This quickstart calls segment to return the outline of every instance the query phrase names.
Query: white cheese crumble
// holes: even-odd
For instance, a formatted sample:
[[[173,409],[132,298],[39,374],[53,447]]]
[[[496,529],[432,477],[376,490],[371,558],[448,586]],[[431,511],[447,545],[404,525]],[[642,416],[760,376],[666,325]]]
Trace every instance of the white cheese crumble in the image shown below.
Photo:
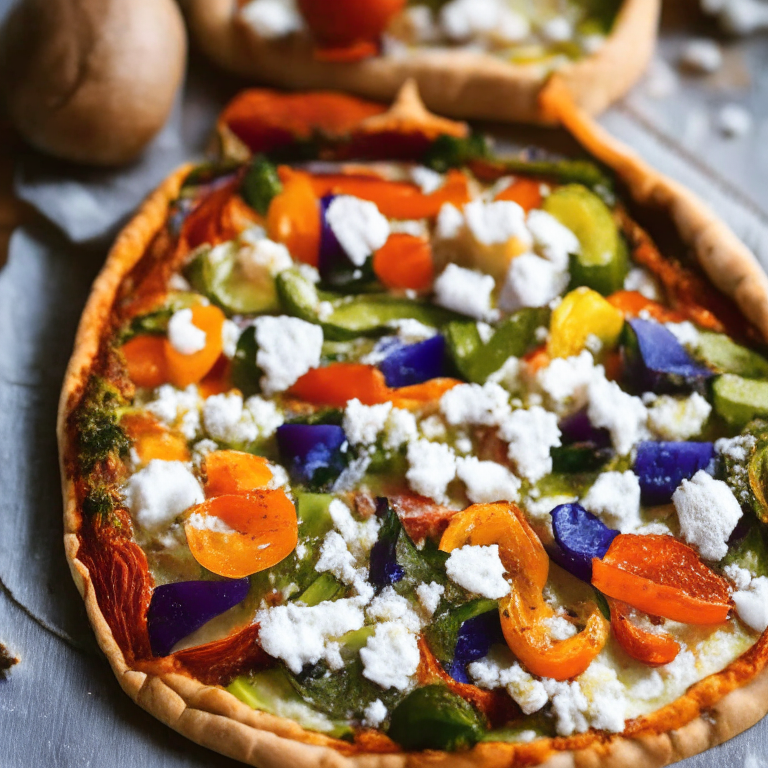
[[[361,445],[370,445],[376,442],[379,433],[383,430],[392,409],[392,403],[384,403],[371,406],[364,405],[356,398],[347,402],[343,419],[343,429],[350,444],[354,446]]]
[[[422,629],[422,620],[413,608],[409,600],[395,592],[393,587],[387,586],[372,601],[366,610],[366,615],[369,620],[375,622],[397,622],[412,632],[417,633]]]
[[[555,414],[547,411],[539,406],[534,406],[526,410],[521,409],[514,411],[504,420],[499,431],[500,437],[508,443],[508,456],[516,465],[518,474],[533,483],[552,471],[551,447],[561,446],[561,435]]]
[[[593,426],[609,429],[614,447],[619,455],[627,455],[638,441],[644,438],[646,434],[647,411],[641,399],[630,395],[622,391],[618,384],[602,377],[593,379],[588,388],[588,416]]]
[[[457,238],[463,229],[465,221],[462,213],[457,207],[450,203],[444,203],[440,209],[436,220],[435,235],[438,239],[449,240]]]
[[[271,436],[283,422],[283,417],[274,403],[257,396],[253,396],[244,402],[241,394],[237,390],[208,397],[203,406],[203,421],[207,434],[218,442],[230,445],[244,445],[252,442],[260,437],[265,438]]]
[[[569,265],[569,255],[581,253],[580,242],[573,232],[544,210],[534,209],[527,214],[527,226],[533,238],[534,246],[539,254],[550,261],[557,267],[563,270],[567,270]]]
[[[441,27],[448,38],[455,41],[461,41],[479,37],[492,37],[506,43],[520,42],[530,34],[530,25],[526,17],[516,12],[499,0],[452,0],[441,8],[439,19]]]
[[[239,249],[237,255],[238,263],[244,276],[248,281],[259,282],[264,280],[265,275],[275,276],[281,272],[293,266],[293,260],[286,246],[266,238],[252,240],[246,240]]]
[[[544,368],[537,372],[536,380],[540,388],[547,396],[553,408],[560,413],[567,411],[576,411],[586,405],[588,398],[588,386],[596,378],[604,378],[604,368],[600,365],[595,365],[592,355],[589,351],[583,350],[579,355],[563,358],[555,358]]]
[[[390,234],[389,222],[379,211],[375,203],[350,196],[342,195],[335,197],[326,210],[326,221],[352,263],[360,268],[369,256],[385,244]]]
[[[676,441],[685,441],[700,434],[710,415],[712,407],[706,399],[696,392],[687,397],[679,398],[668,395],[662,395],[655,399],[648,409],[648,425],[652,431],[665,440]]]
[[[187,440],[194,440],[199,434],[201,430],[201,424],[200,409],[203,402],[196,385],[192,384],[183,390],[178,389],[169,384],[163,384],[154,391],[154,399],[145,406],[145,410],[155,416],[162,422],[168,426],[178,428]]]
[[[753,578],[749,570],[736,564],[730,564],[725,567],[724,570],[725,575],[732,581],[737,590],[744,590],[748,588]]]
[[[444,439],[447,434],[446,426],[438,414],[434,414],[421,421],[419,425],[422,435],[429,440],[437,440]]]
[[[475,241],[486,246],[506,243],[512,238],[518,239],[527,249],[533,244],[533,240],[525,222],[525,212],[520,205],[512,201],[499,201],[485,202],[481,200],[474,200],[464,206],[463,212],[467,227]]]
[[[354,588],[356,592],[363,600],[368,601],[373,597],[373,589],[367,582],[367,569],[355,567],[356,558],[349,549],[343,536],[338,532],[334,530],[328,533],[324,539],[320,551],[320,556],[314,569],[319,573],[329,572],[343,583]]]
[[[426,325],[412,318],[390,320],[387,326],[395,330],[399,339],[404,342],[410,344],[419,342],[434,337],[437,333],[437,329]]]
[[[222,326],[222,352],[227,358],[232,359],[236,352],[237,346],[241,333],[239,326],[231,320],[226,319]]]
[[[388,714],[388,711],[386,707],[380,699],[376,699],[367,706],[364,711],[364,715],[363,724],[371,728],[378,728],[385,720]]]
[[[454,479],[456,471],[456,463],[454,451],[448,446],[441,443],[434,443],[424,439],[418,439],[409,443],[407,451],[407,457],[409,468],[406,474],[406,479],[411,489],[421,495],[426,496],[440,503],[447,501],[446,493],[448,484]]]
[[[568,619],[561,615],[555,615],[548,618],[543,619],[542,622],[549,632],[551,639],[557,642],[565,640],[576,635],[578,630]]]
[[[722,559],[728,552],[727,541],[742,515],[742,510],[736,498],[726,483],[715,479],[703,470],[699,470],[691,480],[684,480],[674,493],[672,499],[679,518],[681,533],[686,542],[697,548],[703,558],[715,561]]]
[[[425,166],[415,166],[410,169],[409,175],[411,179],[420,189],[423,194],[428,195],[434,193],[443,186],[444,178],[441,174]]]
[[[444,393],[440,400],[440,410],[447,422],[453,426],[465,425],[470,426],[478,425],[489,426],[496,426],[500,424],[510,415],[509,396],[506,390],[495,383],[486,383],[485,385],[473,384],[462,384],[454,387]]]
[[[385,689],[394,688],[398,690],[405,690],[411,686],[420,662],[420,655],[417,636],[402,624],[390,621],[377,625],[374,633],[360,651],[360,657],[363,663],[363,676]]]
[[[254,0],[245,6],[240,11],[242,19],[261,37],[268,39],[273,39],[283,37],[303,29],[304,21],[293,0]]]
[[[434,282],[435,303],[446,308],[477,319],[489,318],[491,312],[491,295],[496,285],[492,276],[464,268],[450,263]]]
[[[190,308],[176,310],[168,322],[168,340],[175,351],[183,355],[192,355],[204,349],[206,344],[206,332],[193,324],[193,314]]]
[[[640,524],[640,487],[638,477],[631,471],[621,472],[611,471],[601,474],[582,500],[582,506],[597,516],[610,527],[625,533],[635,530]]]
[[[419,434],[415,417],[411,412],[404,409],[392,408],[387,419],[384,429],[384,447],[392,450],[396,449],[415,438]]]
[[[416,593],[418,600],[429,618],[434,614],[438,607],[445,590],[444,586],[435,582],[419,584],[416,588]]]
[[[624,281],[623,288],[628,291],[634,291],[638,292],[646,298],[653,300],[659,300],[660,296],[659,287],[655,278],[649,271],[641,267],[634,267],[628,272]]]
[[[732,598],[740,619],[754,631],[762,633],[768,628],[768,577],[763,576],[752,579],[747,589],[741,589],[733,593]]]
[[[343,666],[338,643],[332,642],[348,632],[359,629],[363,626],[364,616],[357,599],[349,598],[333,601],[326,601],[314,606],[304,606],[294,603],[263,609],[256,613],[255,622],[259,624],[259,642],[264,651],[274,658],[281,659],[294,674],[299,674],[305,664],[313,664],[325,659],[331,669],[339,669]]]
[[[253,321],[258,348],[256,363],[263,373],[260,382],[261,387],[265,394],[269,396],[287,389],[309,370],[319,366],[323,340],[323,332],[320,326],[293,317],[283,316],[262,316]]]
[[[156,529],[166,525],[183,512],[191,507],[204,501],[204,493],[198,480],[183,462],[153,459],[143,468],[130,477],[123,489],[127,505],[133,517],[140,526],[146,529]]]
[[[512,657],[508,649],[496,645],[486,657],[469,664],[467,668],[468,674],[479,687],[487,689],[505,688],[510,697],[518,704],[524,714],[530,715],[544,707],[550,699],[542,682],[533,677],[520,666]]]
[[[499,307],[505,311],[512,312],[524,307],[540,307],[546,305],[561,294],[567,287],[570,278],[568,271],[561,268],[551,261],[530,253],[526,253],[512,259],[499,298]]]
[[[698,345],[700,333],[694,324],[688,321],[683,321],[679,323],[668,322],[663,325],[674,335],[678,342],[685,347],[695,349]]]
[[[335,528],[339,533],[354,556],[359,559],[369,553],[377,539],[380,527],[380,520],[374,515],[363,521],[358,522],[353,516],[348,506],[339,499],[333,499],[330,504],[328,510]]]
[[[226,534],[236,533],[236,530],[231,527],[220,518],[214,515],[205,515],[195,512],[190,515],[186,521],[187,525],[197,530],[206,530]]]
[[[471,592],[490,599],[498,599],[510,593],[510,585],[504,577],[505,569],[499,555],[499,548],[497,544],[486,546],[479,546],[467,545],[452,551],[445,565],[447,574],[452,581]]]
[[[518,501],[521,481],[504,466],[493,461],[481,461],[474,457],[457,458],[457,476],[465,484],[467,496],[472,503],[489,503],[497,501]]]

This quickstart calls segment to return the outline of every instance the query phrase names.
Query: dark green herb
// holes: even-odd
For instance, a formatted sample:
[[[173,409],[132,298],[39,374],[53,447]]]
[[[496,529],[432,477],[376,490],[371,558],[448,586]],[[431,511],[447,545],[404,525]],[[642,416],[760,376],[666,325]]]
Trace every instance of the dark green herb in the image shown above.
[[[270,204],[273,198],[282,191],[282,184],[278,176],[276,166],[262,156],[256,156],[252,161],[243,179],[240,192],[247,204],[261,215],[266,215]]]
[[[88,472],[97,464],[105,460],[112,454],[119,456],[126,455],[130,448],[130,441],[118,421],[116,409],[124,404],[124,400],[116,388],[101,378],[95,376],[90,379],[76,419],[78,437],[79,457],[84,470]]]

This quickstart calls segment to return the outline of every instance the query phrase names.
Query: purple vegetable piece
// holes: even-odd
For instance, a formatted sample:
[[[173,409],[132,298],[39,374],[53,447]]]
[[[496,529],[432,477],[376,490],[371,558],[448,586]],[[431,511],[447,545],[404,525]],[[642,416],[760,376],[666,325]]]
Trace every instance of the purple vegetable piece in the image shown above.
[[[421,383],[439,377],[443,372],[446,348],[445,339],[440,335],[436,335],[419,343],[404,345],[398,345],[378,366],[384,375],[388,387],[402,387]]]
[[[248,593],[251,581],[246,577],[241,579],[222,581],[191,581],[167,584],[156,587],[153,592],[147,616],[149,638],[153,656],[167,656],[175,644],[192,633],[213,618],[223,613],[244,600]]]
[[[453,660],[448,666],[447,672],[457,681],[463,683],[469,683],[466,668],[469,663],[485,657],[488,653],[492,645],[505,642],[501,627],[499,614],[498,610],[492,610],[474,617],[463,622],[458,634]]]
[[[666,504],[671,501],[672,495],[683,479],[689,479],[700,470],[708,467],[714,458],[715,452],[713,443],[705,442],[658,442],[646,441],[638,444],[634,470],[639,479],[643,504],[654,505]]]
[[[596,448],[609,447],[611,443],[610,432],[606,429],[593,427],[587,415],[587,410],[583,409],[563,419],[559,425],[563,444],[580,443],[592,443]]]
[[[694,360],[670,331],[663,325],[654,321],[636,318],[628,321],[636,343],[630,343],[625,349],[629,379],[629,383],[643,391],[670,392],[695,390],[703,393],[708,379],[714,375],[712,371]]]
[[[379,537],[371,550],[369,562],[369,580],[378,590],[402,580],[405,574],[404,568],[397,563],[396,554],[397,541],[402,532],[402,526],[396,513],[390,506],[386,498],[380,497],[376,503],[376,513],[382,522],[379,533]]]
[[[321,232],[318,267],[322,280],[329,281],[336,272],[341,269],[346,270],[354,269],[354,266],[343,249],[326,218],[328,208],[336,196],[332,195],[327,195],[320,199],[320,214]]]
[[[555,541],[557,546],[549,549],[553,560],[578,578],[589,583],[592,576],[592,559],[604,556],[613,540],[620,532],[609,528],[600,520],[577,503],[570,503],[557,506],[551,511]]]
[[[346,436],[341,426],[333,425],[286,424],[279,427],[276,432],[279,451],[283,462],[287,465],[292,478],[297,482],[312,483],[317,470],[328,470],[323,474],[329,477],[334,473],[338,474],[343,470],[345,463],[344,449],[346,442]]]

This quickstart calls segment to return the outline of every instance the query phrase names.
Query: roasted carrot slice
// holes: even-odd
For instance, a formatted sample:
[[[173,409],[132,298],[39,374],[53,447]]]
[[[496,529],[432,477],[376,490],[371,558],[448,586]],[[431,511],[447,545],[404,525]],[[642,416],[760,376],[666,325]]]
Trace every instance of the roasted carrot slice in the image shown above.
[[[175,349],[167,339],[164,343],[168,369],[168,378],[177,387],[184,388],[191,384],[201,381],[214,366],[222,352],[222,329],[225,318],[223,313],[219,308],[212,305],[200,305],[192,308],[192,324],[206,333],[205,348],[197,352],[190,354],[182,354]]]
[[[410,289],[420,291],[426,290],[431,286],[434,276],[431,244],[427,238],[400,233],[391,234],[384,246],[375,253],[373,259],[374,272],[381,283],[391,289]]]
[[[169,380],[169,375],[165,349],[166,341],[162,336],[145,334],[135,337],[122,346],[121,351],[125,360],[128,375],[132,382],[140,387],[153,388],[157,387]]]
[[[244,452],[231,450],[221,450],[212,452],[206,456],[204,465],[206,474],[205,491],[207,497],[241,493],[264,488],[273,477],[266,458]]]
[[[537,180],[528,178],[518,178],[496,196],[496,201],[512,201],[518,203],[526,212],[531,210],[540,208],[542,204],[541,182]]]
[[[692,548],[670,536],[622,534],[616,537],[602,560],[593,559],[593,585],[606,595],[622,601],[646,613],[690,624],[718,624],[726,621],[730,608],[730,593],[728,582],[705,565]]]
[[[680,650],[680,645],[670,634],[661,630],[654,632],[644,629],[633,623],[630,617],[631,613],[631,606],[623,602],[612,598],[608,598],[611,615],[611,627],[618,643],[628,655],[646,665],[654,667],[669,663],[675,659]]]
[[[136,412],[127,414],[121,418],[121,423],[132,443],[142,462],[146,463],[153,459],[158,459],[168,461],[190,461],[190,454],[186,440],[183,436],[170,430],[153,416],[147,413]]]
[[[306,174],[281,167],[281,176],[284,186],[282,191],[273,198],[267,213],[267,229],[272,239],[285,245],[294,258],[314,266],[318,264],[321,232],[319,200]]]
[[[241,494],[230,494],[214,497],[193,508],[185,523],[186,536],[192,554],[203,567],[218,575],[231,578],[242,578],[270,567],[281,561],[295,549],[298,537],[295,507],[282,490],[255,490]]]

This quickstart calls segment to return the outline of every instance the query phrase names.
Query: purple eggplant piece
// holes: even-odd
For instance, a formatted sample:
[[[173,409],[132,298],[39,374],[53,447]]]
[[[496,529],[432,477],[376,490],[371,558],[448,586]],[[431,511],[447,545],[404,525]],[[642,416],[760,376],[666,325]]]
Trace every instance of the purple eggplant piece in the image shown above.
[[[214,618],[243,601],[249,592],[250,580],[246,577],[241,579],[222,581],[191,581],[167,584],[156,587],[152,595],[147,616],[148,632],[153,656],[167,656],[178,642]]]
[[[642,502],[647,505],[659,505],[669,503],[674,492],[684,479],[689,479],[699,471],[708,467],[715,457],[714,444],[709,442],[660,442],[646,441],[638,444],[634,470],[639,479]]]
[[[557,506],[551,511],[555,544],[549,549],[553,560],[578,578],[589,583],[592,576],[592,559],[603,557],[619,531],[608,528],[604,523],[577,503],[570,503]]]
[[[611,446],[611,439],[609,431],[603,428],[597,428],[592,425],[587,414],[587,410],[583,409],[561,420],[559,426],[563,444],[580,443],[591,443],[597,448],[603,448]]]
[[[487,656],[492,645],[505,643],[500,621],[499,610],[492,610],[474,617],[463,622],[458,634],[453,660],[448,666],[447,671],[456,682],[469,683],[466,669],[468,664],[472,662]]]
[[[695,361],[670,331],[663,325],[654,321],[635,318],[628,321],[630,340],[624,348],[629,384],[641,391],[651,391],[661,393],[693,390],[703,392],[707,382],[714,374],[711,370]]]
[[[388,387],[401,387],[419,384],[442,375],[444,370],[446,347],[445,338],[440,335],[436,335],[419,343],[398,345],[378,366],[384,375]]]
[[[381,521],[381,525],[378,539],[372,547],[369,560],[369,580],[378,590],[402,580],[405,575],[404,569],[397,561],[397,555],[396,551],[398,539],[402,532],[402,526],[395,510],[391,508],[386,498],[378,497],[376,504],[376,513]]]
[[[327,480],[334,474],[339,475],[345,465],[345,449],[347,441],[345,433],[340,426],[331,425],[286,424],[279,427],[276,432],[278,446],[282,462],[287,465],[291,476],[296,482],[312,483],[318,470],[322,470]]]

